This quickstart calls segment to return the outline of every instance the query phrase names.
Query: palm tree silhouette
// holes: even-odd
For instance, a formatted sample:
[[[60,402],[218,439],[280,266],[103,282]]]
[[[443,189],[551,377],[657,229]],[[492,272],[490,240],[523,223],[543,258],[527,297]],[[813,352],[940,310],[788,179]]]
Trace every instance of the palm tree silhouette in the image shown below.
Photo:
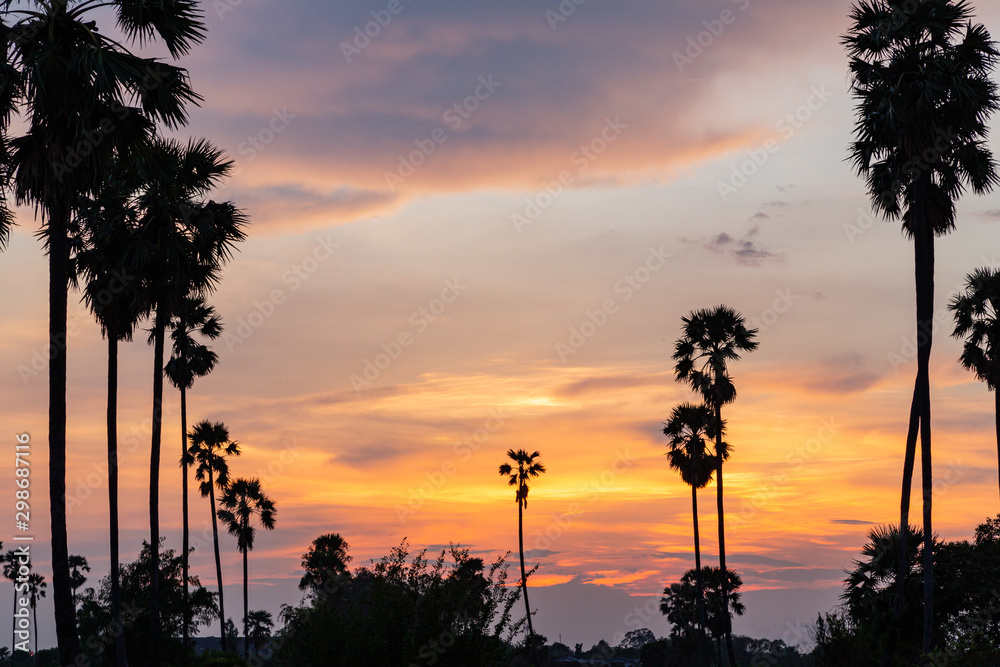
[[[729,362],[738,360],[741,354],[755,351],[758,347],[757,329],[747,329],[743,316],[727,306],[721,305],[710,309],[697,310],[682,318],[684,335],[676,342],[674,355],[676,379],[687,383],[702,396],[705,403],[713,411],[717,426],[714,428],[720,568],[727,572],[725,547],[723,465],[728,456],[728,446],[722,442],[723,433],[722,406],[733,402],[738,394],[728,371]],[[727,627],[725,635],[727,652],[731,665],[736,664],[731,628]],[[723,605],[728,599],[728,591],[723,590]],[[724,589],[728,581],[724,576],[721,583]],[[726,623],[730,619],[726,613]]]
[[[137,249],[136,212],[129,199],[135,190],[133,170],[115,159],[96,197],[84,203],[78,215],[79,240],[72,277],[76,283],[82,278],[84,299],[97,319],[108,345],[107,431],[111,605],[113,621],[122,625],[122,606],[120,584],[118,485],[119,474],[117,436],[118,348],[120,341],[131,341],[139,321],[148,315],[148,307],[132,269]],[[116,664],[120,667],[128,666],[123,632],[115,634]]]
[[[243,556],[244,648],[244,656],[248,655],[249,644],[248,571],[248,552],[254,548],[256,529],[254,525],[255,518],[264,529],[273,530],[275,526],[276,505],[262,490],[260,480],[256,478],[238,478],[227,487],[220,500],[221,509],[218,510],[218,517],[227,527],[230,534],[237,537],[238,547]]]
[[[85,557],[81,555],[70,555],[68,560],[70,567],[70,577],[73,596],[75,601],[77,597],[77,590],[86,583],[87,578],[83,572],[90,572],[90,567]]]
[[[272,616],[270,612],[262,610],[251,611],[247,614],[248,626],[247,636],[251,642],[255,652],[259,653],[260,649],[268,639],[270,639],[274,624]]]
[[[47,585],[45,581],[44,576],[36,572],[32,572],[27,576],[27,581],[29,600],[29,605],[32,611],[34,632],[34,650],[35,660],[37,663],[37,647],[38,637],[37,614],[37,603],[39,599],[46,597],[46,590]]]
[[[349,544],[339,533],[326,533],[314,539],[309,549],[303,556],[301,566],[305,572],[300,580],[298,588],[304,591],[308,590],[315,596],[321,596],[329,593],[340,577],[349,576],[348,566],[353,558],[348,554]]]
[[[705,405],[694,405],[686,403],[675,407],[663,429],[663,434],[669,438],[668,464],[670,468],[679,472],[683,481],[691,487],[695,561],[695,569],[699,639],[698,648],[700,665],[705,663],[702,648],[705,637],[706,617],[704,603],[704,591],[701,562],[697,496],[697,490],[704,488],[711,482],[716,466],[715,458],[706,449],[706,439],[711,440],[714,436],[716,422],[711,408]]]
[[[33,205],[41,212],[49,262],[49,493],[54,607],[60,664],[75,664],[79,648],[69,577],[66,514],[66,380],[67,306],[70,256],[69,223],[78,198],[96,191],[114,154],[124,155],[151,135],[157,120],[174,129],[187,121],[186,105],[201,99],[190,87],[186,71],[157,59],[137,56],[110,35],[121,32],[125,43],[144,43],[162,39],[173,58],[179,58],[206,35],[195,0],[176,0],[153,10],[146,2],[53,0],[39,3],[32,11],[11,8],[11,1],[4,2],[5,18],[17,17],[0,27],[6,58],[0,78],[0,123],[6,136],[13,112],[20,110],[27,121],[25,134],[10,139],[9,170],[16,203]],[[93,12],[103,12],[108,4],[115,12],[118,30],[98,30]],[[154,664],[158,662],[155,640],[150,649]],[[9,221],[4,218],[0,238],[5,236]]]
[[[852,92],[858,103],[850,156],[857,172],[866,179],[873,209],[889,220],[901,220],[904,233],[914,241],[917,338],[917,371],[909,419],[902,485],[900,525],[909,525],[909,505],[918,432],[921,443],[924,542],[932,546],[932,479],[929,366],[934,319],[934,237],[950,232],[955,227],[955,200],[969,187],[978,194],[989,192],[998,181],[996,162],[987,147],[988,118],[998,107],[997,89],[989,75],[999,54],[982,24],[973,25],[971,6],[963,0],[924,0],[905,12],[887,0],[860,0],[852,8],[850,29],[842,39],[850,60]],[[924,550],[923,651],[929,652],[933,645],[933,546]],[[894,626],[901,620],[907,532],[901,530]],[[895,649],[896,631],[891,632],[882,665],[890,664]]]
[[[233,163],[223,159],[223,153],[205,140],[191,140],[185,145],[175,140],[158,138],[150,146],[140,163],[142,186],[136,197],[144,253],[138,264],[138,272],[153,314],[152,330],[149,337],[154,347],[154,363],[150,469],[150,526],[152,551],[151,568],[151,616],[154,624],[158,624],[158,582],[154,574],[159,568],[159,470],[161,443],[163,381],[165,331],[172,318],[180,313],[187,297],[193,292],[202,295],[213,290],[219,281],[222,265],[230,259],[236,243],[245,239],[246,216],[230,202],[218,203],[204,198],[230,173]]]
[[[220,422],[212,423],[205,420],[195,425],[189,436],[191,444],[186,454],[186,459],[189,464],[198,463],[195,475],[197,481],[201,482],[200,488],[201,496],[210,498],[219,598],[219,613],[222,650],[227,651],[225,628],[224,593],[218,534],[215,489],[225,491],[229,483],[229,472],[226,457],[241,455],[238,443],[230,440],[228,429]]]
[[[184,601],[188,600],[189,539],[188,469],[185,456],[187,432],[187,414],[186,391],[191,388],[196,377],[202,377],[213,371],[218,359],[217,354],[195,339],[195,333],[213,340],[222,334],[221,321],[212,306],[208,305],[202,297],[195,294],[186,297],[177,313],[170,319],[172,353],[164,368],[165,374],[180,391],[181,401],[182,449],[182,559],[184,590]],[[183,625],[183,644],[188,645],[188,625],[186,621]]]
[[[994,392],[995,408],[995,421],[998,461],[998,483],[1000,483],[1000,269],[978,268],[967,276],[965,293],[955,296],[949,306],[955,317],[955,328],[953,334],[956,338],[966,338],[960,360],[964,368],[973,371],[979,380],[986,382],[988,389]]]
[[[517,450],[510,449],[507,453],[508,458],[515,464],[516,469],[509,463],[504,463],[499,466],[499,474],[508,478],[508,485],[517,487],[515,497],[518,507],[519,535],[519,546],[522,590],[525,599],[527,626],[528,624],[528,642],[534,647],[534,635],[528,598],[526,575],[524,560],[523,535],[523,511],[526,507],[529,489],[528,482],[531,477],[537,477],[546,471],[544,465],[534,460],[541,455],[539,451],[528,454],[526,450],[521,449]]]
[[[19,562],[18,556],[14,550],[7,550],[0,559],[0,564],[2,564],[2,574],[4,578],[11,582],[13,586],[17,585]],[[13,602],[12,617],[12,636],[11,647],[12,651],[11,658],[11,665],[14,665],[14,656],[16,653],[14,650],[16,634],[16,618],[14,615],[17,610],[17,596],[16,591],[12,597]],[[30,569],[30,561],[28,566]]]

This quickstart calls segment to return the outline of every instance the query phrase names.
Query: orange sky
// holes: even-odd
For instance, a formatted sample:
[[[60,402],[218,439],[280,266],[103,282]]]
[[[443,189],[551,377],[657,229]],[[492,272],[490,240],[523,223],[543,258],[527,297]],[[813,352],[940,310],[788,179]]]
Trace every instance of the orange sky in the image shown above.
[[[846,27],[847,2],[660,2],[645,6],[590,0],[553,31],[535,3],[411,5],[350,64],[327,35],[348,37],[376,5],[303,2],[293,10],[247,1],[220,16],[208,5],[209,40],[185,62],[206,103],[192,114],[190,133],[210,137],[236,159],[240,173],[221,191],[251,214],[253,230],[213,299],[228,331],[215,345],[221,364],[190,394],[190,420],[223,420],[244,447],[233,473],[259,476],[278,504],[278,529],[261,537],[251,559],[251,607],[273,610],[297,599],[298,559],[315,536],[332,530],[344,534],[359,565],[404,540],[420,548],[460,543],[487,557],[517,548],[516,505],[497,468],[509,448],[539,449],[548,472],[533,484],[524,528],[542,634],[588,644],[643,625],[666,635],[663,619],[634,612],[693,564],[689,489],[666,467],[662,419],[691,393],[673,380],[670,356],[684,313],[726,302],[760,327],[760,350],[733,366],[740,398],[725,413],[735,454],[726,472],[729,560],[743,575],[748,615],[737,623],[737,632],[807,642],[800,626],[835,604],[840,582],[872,523],[897,521],[904,430],[915,366],[908,343],[913,331],[912,251],[894,224],[870,223],[863,185],[844,161],[852,123],[844,58],[836,39]],[[942,309],[933,359],[936,530],[946,539],[962,539],[998,507],[991,395],[955,362],[959,352]],[[0,329],[6,431],[30,432],[36,443],[35,471],[44,471],[45,387],[45,264],[29,212],[0,262],[5,307]],[[94,584],[107,570],[105,479],[102,473],[104,346],[86,310],[71,300],[69,467],[71,551],[89,557]],[[151,350],[138,341],[122,350],[120,430],[123,444],[123,553],[134,558],[146,527]],[[971,268],[996,262],[999,195],[960,202],[959,230],[938,243],[937,304],[941,308]],[[179,547],[178,399],[168,395],[161,506],[168,546]],[[391,190],[384,176],[440,127],[448,134],[405,182]],[[736,19],[680,72],[673,57],[727,8]],[[455,130],[444,115],[491,75],[500,83]],[[716,555],[714,485],[700,494],[703,551],[711,564]],[[209,545],[198,543],[193,567],[206,583],[214,580]],[[236,600],[239,555],[228,541],[224,564]],[[208,528],[207,502],[193,503],[194,533]],[[986,27],[1000,32],[1000,11],[980,7]],[[581,345],[572,330],[599,321]],[[40,644],[55,639],[46,610]],[[48,513],[41,492],[33,511]],[[719,183],[739,184],[723,198]]]

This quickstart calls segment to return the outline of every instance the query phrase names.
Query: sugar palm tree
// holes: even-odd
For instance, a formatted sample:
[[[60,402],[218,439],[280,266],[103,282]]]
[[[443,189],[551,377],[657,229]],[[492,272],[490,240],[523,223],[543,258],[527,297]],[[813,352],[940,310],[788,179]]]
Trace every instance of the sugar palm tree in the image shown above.
[[[90,567],[85,557],[81,555],[70,555],[69,558],[71,586],[74,599],[76,599],[78,589],[86,583],[87,578],[83,572],[90,572]]]
[[[249,655],[249,627],[250,623],[248,601],[248,552],[254,548],[256,532],[255,519],[265,530],[274,530],[276,509],[274,502],[262,491],[260,480],[256,478],[237,478],[226,488],[220,500],[221,509],[218,510],[218,517],[228,529],[229,533],[237,538],[238,548],[243,557],[244,655]]]
[[[46,597],[46,590],[47,584],[45,581],[44,576],[37,572],[33,572],[28,575],[27,580],[29,605],[32,611],[34,634],[34,652],[37,662],[37,646],[38,636],[37,613],[37,603],[39,599]]]
[[[271,637],[271,633],[274,626],[274,622],[270,612],[262,610],[251,611],[247,615],[249,627],[247,634],[255,652],[259,653],[260,649]]]
[[[685,382],[701,395],[705,403],[713,412],[716,422],[713,432],[715,439],[715,451],[720,568],[727,572],[725,542],[723,464],[728,458],[728,446],[723,441],[722,406],[733,402],[738,394],[728,369],[729,363],[740,359],[741,354],[752,352],[758,348],[757,329],[747,329],[743,316],[727,306],[721,305],[710,309],[697,310],[682,318],[684,335],[676,342],[674,355],[676,380]],[[731,629],[727,627],[725,635],[727,652],[730,664],[736,665]],[[724,590],[722,599],[724,605],[728,599],[728,592]],[[728,580],[723,576],[721,583],[724,589]],[[728,621],[730,615],[723,617]]]
[[[932,545],[932,479],[929,364],[934,319],[934,239],[955,228],[955,201],[968,188],[981,195],[998,184],[996,163],[986,144],[989,117],[998,107],[997,88],[989,76],[999,53],[983,25],[972,23],[972,7],[964,0],[924,0],[904,9],[891,0],[859,0],[852,8],[850,29],[842,39],[850,60],[853,95],[857,101],[856,123],[850,157],[858,174],[864,177],[874,210],[889,220],[901,220],[903,231],[914,243],[917,337],[917,371],[909,419],[902,484],[900,525],[909,525],[909,504],[918,433],[921,445],[924,543]],[[933,547],[924,550],[923,651],[933,647]],[[901,619],[905,575],[907,531],[901,531],[894,620]],[[887,644],[883,664],[891,662],[896,640],[893,632]]]
[[[30,10],[4,0],[0,37],[6,59],[0,70],[0,135],[6,140],[13,112],[23,112],[26,132],[9,140],[9,174],[17,203],[34,205],[41,214],[49,259],[49,493],[54,605],[60,664],[75,664],[79,647],[69,579],[65,494],[66,450],[66,346],[70,251],[69,222],[78,198],[96,191],[114,154],[125,154],[152,134],[155,121],[173,128],[186,123],[186,106],[199,99],[190,86],[186,72],[159,59],[139,57],[125,45],[161,39],[175,59],[202,40],[205,34],[196,0],[173,0],[168,3],[150,0],[38,0]],[[97,18],[103,19],[106,6],[112,6],[118,29],[125,37],[125,44],[111,37],[115,30],[97,30]],[[0,237],[5,238],[8,225],[3,221]],[[151,646],[154,662],[158,654]]]
[[[136,211],[130,200],[135,189],[133,169],[119,160],[114,160],[97,196],[84,202],[77,215],[77,249],[71,275],[74,282],[82,283],[84,300],[94,314],[108,345],[107,404],[106,415],[108,478],[111,604],[113,621],[120,625],[122,621],[122,607],[119,564],[120,560],[119,543],[117,414],[118,376],[118,346],[120,342],[131,341],[139,321],[148,315],[148,303],[143,295],[133,267],[137,253]],[[116,664],[120,667],[127,667],[124,633],[116,633]]]
[[[949,306],[955,317],[954,337],[966,339],[960,360],[964,368],[973,371],[978,379],[985,382],[989,390],[994,392],[995,410],[995,421],[998,462],[998,483],[1000,483],[1000,270],[980,267],[967,276],[965,292],[955,296]]]
[[[153,403],[152,413],[149,499],[152,560],[151,617],[157,619],[158,582],[152,575],[159,568],[159,469],[161,441],[165,332],[172,318],[179,314],[186,300],[192,292],[200,296],[212,291],[218,283],[222,265],[230,259],[236,243],[245,239],[246,216],[230,202],[219,203],[205,198],[230,172],[233,163],[223,158],[222,152],[204,140],[191,140],[185,145],[175,140],[157,138],[138,164],[141,176],[141,187],[135,199],[139,212],[140,248],[143,254],[137,260],[137,271],[153,315],[150,339],[154,347]]]
[[[523,535],[523,511],[526,507],[529,489],[528,482],[530,478],[539,476],[546,471],[544,465],[534,460],[540,456],[540,452],[536,451],[530,454],[525,449],[516,450],[510,449],[507,453],[508,459],[517,466],[513,468],[510,463],[504,463],[499,466],[499,474],[508,478],[508,485],[516,487],[515,499],[518,506],[520,564],[521,572],[521,586],[525,601],[529,643],[534,647],[534,635],[528,598],[526,575],[524,560]]]
[[[674,408],[663,429],[663,434],[669,438],[668,464],[671,469],[679,472],[683,481],[692,488],[692,506],[698,624],[700,637],[698,645],[699,663],[704,664],[702,648],[705,638],[706,621],[700,547],[697,495],[698,490],[704,488],[711,482],[716,466],[715,460],[706,447],[706,441],[713,439],[716,422],[711,408],[705,405],[682,404]]]
[[[238,443],[230,440],[228,429],[221,422],[202,421],[196,424],[189,435],[191,444],[186,454],[187,464],[198,464],[195,474],[196,480],[201,482],[200,488],[201,496],[210,498],[219,599],[220,632],[223,651],[227,650],[225,626],[224,596],[215,494],[216,488],[224,492],[229,484],[229,471],[226,457],[241,455]]]
[[[314,539],[308,551],[303,555],[301,563],[302,568],[305,572],[300,581],[298,586],[300,590],[308,591],[313,595],[318,597],[328,593],[339,577],[350,576],[348,566],[353,558],[348,554],[349,544],[339,533],[326,533]]]
[[[196,294],[190,294],[184,299],[179,310],[171,319],[168,326],[171,330],[172,348],[171,358],[166,363],[164,372],[173,385],[180,390],[181,400],[182,450],[182,556],[184,589],[184,599],[188,600],[189,538],[188,486],[188,467],[185,456],[187,433],[187,410],[186,393],[193,385],[195,378],[205,376],[213,370],[218,360],[217,354],[196,340],[195,333],[210,339],[216,339],[222,332],[221,321],[213,307],[207,304],[204,299]],[[188,644],[187,623],[184,623],[183,644]]]

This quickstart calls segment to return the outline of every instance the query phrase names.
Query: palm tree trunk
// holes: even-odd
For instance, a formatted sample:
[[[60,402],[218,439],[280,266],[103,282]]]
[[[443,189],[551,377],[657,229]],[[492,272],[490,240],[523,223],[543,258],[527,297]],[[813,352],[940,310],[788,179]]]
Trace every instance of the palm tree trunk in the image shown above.
[[[110,536],[112,624],[115,630],[115,643],[116,663],[117,667],[128,667],[124,641],[124,628],[122,624],[119,559],[118,470],[117,431],[117,381],[118,367],[117,338],[109,330],[108,337],[108,380],[107,419],[109,495],[109,526]]]
[[[224,594],[220,552],[219,545],[218,531],[214,490],[214,479],[212,470],[209,468],[209,483],[211,490],[210,496],[216,568],[217,574],[220,616],[221,642],[221,649],[225,652],[227,648],[225,629]]]
[[[79,648],[73,602],[70,587],[66,506],[66,409],[67,367],[67,310],[69,254],[68,228],[69,212],[64,206],[54,206],[48,210],[49,276],[49,410],[48,420],[49,440],[49,483],[51,546],[53,577],[53,599],[59,660],[62,665],[75,664]]]
[[[186,390],[182,385],[180,389],[181,399],[182,447],[181,457],[182,477],[182,552],[183,590],[182,633],[184,647],[188,647],[189,637],[188,628],[190,615],[189,604],[189,530],[188,507],[188,469],[186,451],[187,432],[186,425]]]
[[[697,491],[696,487],[692,484],[692,504],[693,524],[696,571],[697,609],[699,623],[698,652],[698,664],[704,666],[705,662],[703,646],[705,638],[705,631],[706,621],[704,603],[704,591],[701,562],[700,547],[700,535],[698,518]]]
[[[33,663],[37,666],[38,640],[37,611],[37,601],[35,601],[31,605],[32,609],[34,632],[34,644]]]
[[[159,646],[160,624],[158,604],[159,598],[159,542],[158,493],[161,438],[163,383],[163,367],[165,324],[159,311],[155,314],[154,335],[154,361],[152,431],[150,469],[150,488],[149,495],[151,564],[150,635],[150,664],[154,667],[159,666]]]
[[[995,423],[997,438],[998,473],[998,485],[1000,485],[1000,386],[994,390],[995,400]]]
[[[914,387],[904,457],[904,468],[901,495],[900,544],[895,583],[895,595],[893,617],[881,667],[889,667],[894,659],[896,645],[901,624],[905,593],[905,580],[908,573],[908,538],[909,516],[913,471],[915,463],[916,445],[920,415],[919,372]]]
[[[519,539],[520,566],[522,577],[522,591],[524,595],[525,602],[529,641],[533,642],[534,633],[531,618],[530,604],[528,598],[523,543],[523,515],[522,502],[518,500]],[[534,644],[532,642],[532,654]]]
[[[916,252],[917,318],[924,335],[918,335],[917,352],[919,390],[922,396],[920,408],[921,461],[922,465],[924,558],[923,650],[926,654],[934,645],[933,564],[932,496],[933,488],[931,438],[931,413],[929,371],[929,362],[932,342],[934,283],[934,232],[924,215],[914,217],[917,224],[914,236]]]
[[[244,579],[243,594],[243,601],[244,611],[243,620],[244,638],[243,645],[245,658],[249,657],[247,640],[248,632],[248,549],[243,549],[243,575]]]
[[[722,447],[722,428],[721,405],[716,403],[715,408],[717,424],[716,433],[716,453],[718,457],[717,474],[717,505],[719,540],[719,557],[722,574],[721,580],[722,612],[725,639],[730,665],[736,666],[735,654],[731,632],[731,619],[729,611],[729,590],[728,571],[726,563],[723,472],[723,461],[719,453]]]

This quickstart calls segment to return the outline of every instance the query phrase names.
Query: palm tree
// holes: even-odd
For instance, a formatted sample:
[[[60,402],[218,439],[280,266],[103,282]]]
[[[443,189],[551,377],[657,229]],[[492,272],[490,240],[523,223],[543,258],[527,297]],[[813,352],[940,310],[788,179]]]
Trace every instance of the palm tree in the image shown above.
[[[0,559],[0,564],[2,564],[2,574],[4,578],[11,582],[13,586],[17,585],[18,572],[19,566],[19,558],[14,550],[7,550]],[[12,617],[12,638],[11,647],[12,651],[11,662],[13,666],[13,650],[15,645],[16,631],[16,619],[14,615],[17,609],[17,598],[16,591],[12,597],[13,601]],[[30,569],[30,560],[28,566]]]
[[[227,650],[225,627],[224,595],[217,519],[215,489],[225,491],[229,483],[229,473],[226,456],[239,456],[240,452],[238,443],[230,440],[228,429],[220,422],[212,423],[205,420],[195,425],[189,436],[191,444],[186,454],[187,464],[198,464],[195,474],[196,480],[201,482],[200,488],[201,496],[210,498],[219,599],[220,632],[223,652]]]
[[[55,0],[33,3],[37,9],[11,9],[12,1],[5,0],[0,35],[6,57],[0,72],[0,117],[5,137],[14,111],[24,112],[26,133],[10,140],[10,175],[17,203],[34,205],[41,214],[49,258],[49,471],[50,519],[55,615],[60,664],[74,664],[79,648],[69,578],[65,494],[66,428],[66,346],[70,248],[69,221],[79,197],[96,191],[111,157],[125,153],[151,134],[156,120],[174,128],[186,122],[186,105],[200,99],[191,89],[185,71],[158,59],[138,57],[111,36],[117,30],[97,30],[95,17],[109,4],[115,11],[118,29],[129,43],[145,43],[161,37],[174,59],[202,40],[205,34],[196,0],[173,0],[169,3],[141,1]]]
[[[301,566],[305,572],[298,585],[299,589],[304,591],[308,590],[316,597],[329,593],[339,578],[351,575],[347,567],[353,558],[348,554],[349,545],[339,533],[326,533],[314,539],[309,549],[302,557]]]
[[[999,54],[983,25],[973,24],[971,6],[964,0],[925,0],[903,10],[891,0],[860,0],[852,7],[851,26],[842,40],[850,59],[853,95],[858,101],[854,135],[849,154],[857,172],[865,178],[873,208],[888,220],[900,220],[905,234],[914,241],[917,337],[917,371],[909,419],[902,484],[900,525],[909,525],[909,508],[917,435],[921,442],[924,542],[932,546],[932,481],[929,363],[932,341],[934,309],[934,237],[950,232],[955,227],[955,201],[968,187],[978,194],[989,192],[998,181],[996,163],[986,144],[989,115],[998,108],[997,88],[989,76]],[[933,546],[924,550],[923,647],[928,652],[933,646]],[[901,531],[894,621],[901,619],[906,561],[906,531]],[[891,662],[896,640],[894,631],[887,643],[883,664]]]
[[[701,395],[714,414],[716,426],[713,430],[715,438],[715,451],[720,569],[727,571],[725,546],[723,464],[728,457],[728,446],[722,440],[723,433],[722,406],[733,402],[738,394],[728,370],[728,363],[740,359],[741,354],[755,351],[758,346],[756,329],[747,329],[743,316],[727,306],[721,305],[710,309],[697,310],[682,318],[684,335],[676,342],[674,355],[676,380],[685,382]],[[727,652],[730,664],[736,665],[731,628],[727,627],[725,635]],[[728,599],[728,591],[723,590],[723,605]],[[723,577],[721,583],[725,590],[728,579]],[[727,613],[724,617],[727,623],[730,617]]]
[[[682,404],[674,408],[663,429],[663,434],[669,438],[670,448],[667,452],[669,467],[679,472],[683,481],[692,488],[692,503],[698,624],[699,628],[699,663],[704,664],[702,649],[706,621],[700,547],[700,538],[698,517],[697,490],[704,488],[711,482],[716,465],[714,457],[706,451],[706,439],[710,440],[714,437],[715,421],[712,409],[705,405]]]
[[[32,611],[34,632],[34,649],[35,659],[37,663],[37,645],[38,637],[37,614],[37,603],[39,599],[46,597],[45,589],[47,585],[42,574],[36,572],[32,572],[27,576],[27,581],[29,600],[29,605]]]
[[[113,622],[122,625],[122,609],[120,575],[118,489],[117,403],[118,385],[118,343],[131,340],[138,323],[149,312],[132,267],[137,253],[136,212],[129,199],[135,190],[133,170],[120,160],[115,160],[95,199],[85,202],[78,214],[79,244],[71,277],[75,281],[84,278],[83,293],[84,299],[96,317],[108,345],[107,431],[111,602]],[[120,667],[127,667],[124,633],[116,633],[116,664]]]
[[[238,478],[226,488],[220,500],[221,508],[218,512],[218,517],[227,527],[230,534],[237,537],[238,547],[243,556],[244,648],[244,656],[249,655],[248,560],[248,552],[254,548],[256,529],[254,525],[255,518],[265,530],[273,530],[275,526],[275,518],[276,510],[274,502],[262,491],[260,480],[256,478]]]
[[[978,379],[985,382],[990,391],[994,391],[995,409],[995,420],[998,460],[998,483],[1000,483],[1000,269],[978,268],[967,276],[966,290],[963,294],[955,296],[949,306],[955,317],[954,337],[966,339],[960,360],[964,368],[973,371]]]
[[[78,589],[86,583],[87,577],[82,573],[90,571],[90,567],[85,557],[81,555],[70,555],[68,559],[71,571],[70,574],[71,585],[74,601],[76,600]]]
[[[172,354],[164,369],[167,377],[180,391],[181,401],[182,449],[182,553],[184,592],[184,600],[188,598],[189,526],[188,497],[188,468],[184,454],[186,450],[187,426],[186,393],[193,385],[195,378],[205,376],[214,369],[218,356],[205,345],[198,343],[194,336],[196,332],[209,339],[216,339],[222,332],[221,321],[214,309],[195,293],[185,298],[179,310],[170,321],[172,345]],[[183,642],[186,646],[188,642],[187,622],[183,626]]]
[[[263,610],[257,610],[255,611],[250,611],[247,615],[249,629],[247,635],[251,642],[255,652],[259,653],[261,647],[270,639],[274,624],[271,613]]]
[[[527,625],[528,625],[528,642],[534,647],[534,635],[528,598],[526,575],[524,560],[523,535],[523,511],[526,507],[529,489],[528,482],[531,477],[537,477],[546,471],[544,465],[534,460],[541,455],[537,450],[529,455],[525,449],[516,450],[510,449],[507,453],[508,458],[515,464],[516,468],[512,467],[510,463],[504,463],[499,466],[499,474],[508,478],[508,484],[516,487],[515,499],[518,506],[520,566],[522,575],[521,585],[525,600]]]
[[[204,198],[229,174],[233,163],[223,159],[223,153],[204,140],[191,140],[185,145],[175,140],[157,138],[140,161],[141,187],[135,198],[139,216],[142,255],[138,259],[137,270],[153,316],[150,340],[154,346],[153,402],[152,415],[150,471],[150,543],[153,547],[151,565],[151,618],[158,634],[158,582],[154,575],[159,566],[159,469],[161,441],[165,332],[172,318],[179,315],[188,296],[193,293],[200,296],[212,291],[218,283],[222,265],[230,259],[236,243],[245,239],[246,216],[230,202],[218,203]]]

